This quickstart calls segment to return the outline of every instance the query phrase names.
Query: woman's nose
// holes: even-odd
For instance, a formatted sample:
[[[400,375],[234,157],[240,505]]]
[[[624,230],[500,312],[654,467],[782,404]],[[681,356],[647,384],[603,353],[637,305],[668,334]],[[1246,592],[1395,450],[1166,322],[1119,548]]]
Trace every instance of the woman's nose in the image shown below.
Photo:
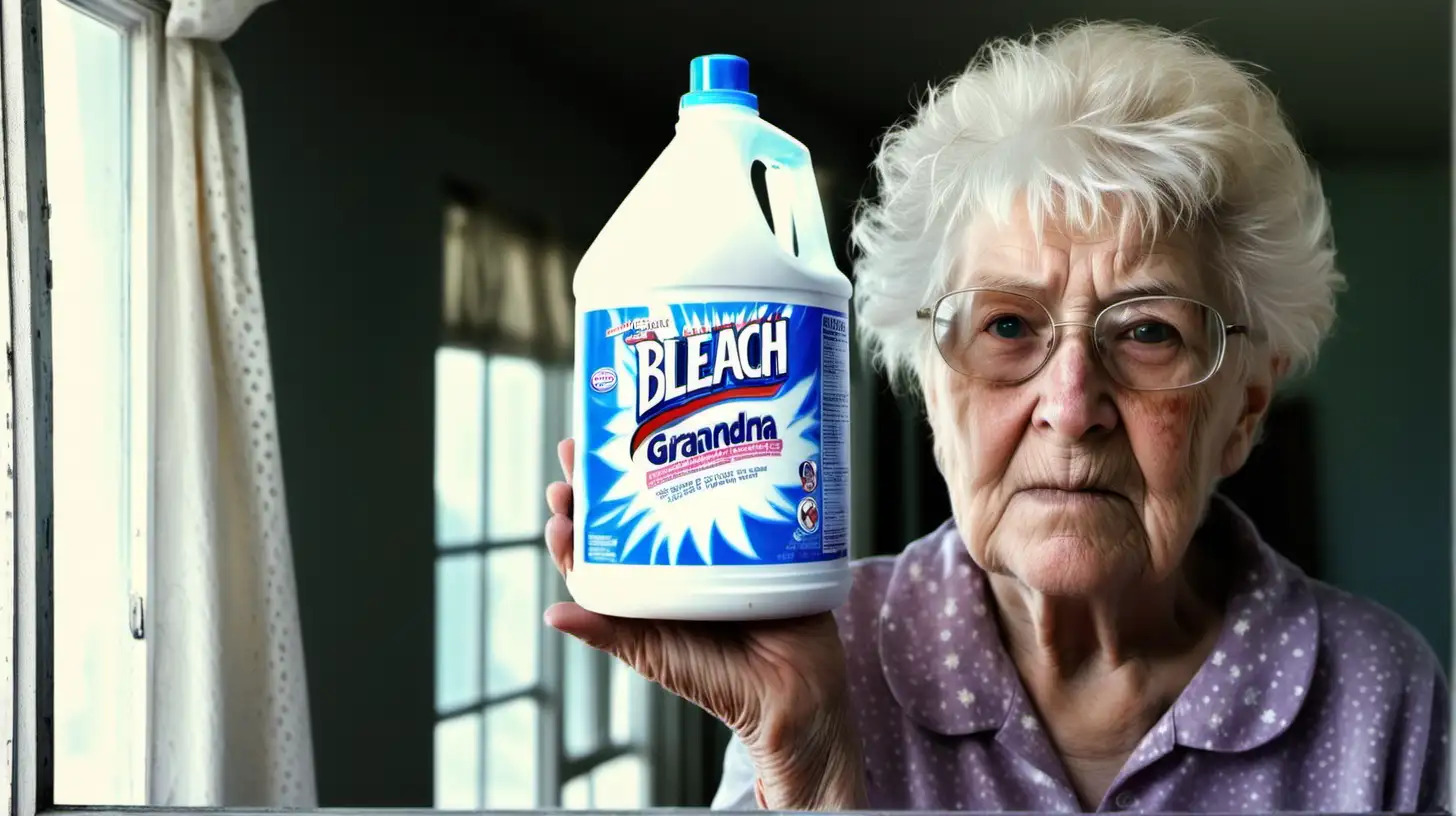
[[[1059,328],[1062,334],[1050,360],[1033,381],[1033,387],[1039,389],[1038,402],[1034,415],[1034,424],[1040,429],[1054,435],[1062,442],[1078,442],[1117,428],[1119,418],[1112,392],[1112,384],[1099,359],[1090,332],[1080,324],[1062,324]]]

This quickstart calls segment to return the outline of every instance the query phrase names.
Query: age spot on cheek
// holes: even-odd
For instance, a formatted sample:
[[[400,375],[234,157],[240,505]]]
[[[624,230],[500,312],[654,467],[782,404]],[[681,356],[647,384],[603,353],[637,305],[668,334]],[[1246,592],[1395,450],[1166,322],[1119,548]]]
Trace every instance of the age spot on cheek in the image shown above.
[[[1199,413],[1199,400],[1197,395],[1188,390],[1164,392],[1145,392],[1123,407],[1124,420],[1130,425],[1127,430],[1135,437],[1150,431],[1163,443],[1179,441],[1190,435]]]

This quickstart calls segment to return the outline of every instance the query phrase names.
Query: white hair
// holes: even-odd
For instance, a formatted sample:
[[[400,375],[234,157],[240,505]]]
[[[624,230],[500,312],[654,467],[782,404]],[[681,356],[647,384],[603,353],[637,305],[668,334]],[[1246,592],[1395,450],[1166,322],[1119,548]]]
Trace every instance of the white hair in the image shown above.
[[[861,203],[854,222],[856,302],[861,337],[874,360],[896,380],[918,373],[930,345],[928,325],[914,314],[946,289],[966,221],[982,213],[1005,221],[1015,201],[1025,201],[1033,226],[1053,214],[1073,229],[1090,231],[1130,223],[1147,234],[1184,229],[1198,238],[1199,258],[1243,313],[1225,317],[1248,322],[1295,369],[1310,365],[1335,319],[1335,295],[1345,280],[1335,267],[1329,213],[1318,178],[1295,141],[1272,92],[1249,72],[1191,38],[1146,25],[1082,22],[1022,41],[1000,40],[987,44],[963,73],[929,94],[913,117],[889,130],[876,157],[877,197]]]

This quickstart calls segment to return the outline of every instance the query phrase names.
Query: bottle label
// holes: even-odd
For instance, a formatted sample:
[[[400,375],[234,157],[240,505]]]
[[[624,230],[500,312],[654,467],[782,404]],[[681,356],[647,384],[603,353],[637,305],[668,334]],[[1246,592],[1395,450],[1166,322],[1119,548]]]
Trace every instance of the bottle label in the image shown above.
[[[737,301],[655,305],[583,312],[578,319],[584,364],[577,373],[583,408],[583,511],[585,561],[596,564],[681,565],[773,565],[827,561],[848,556],[848,319],[844,312],[794,304]]]

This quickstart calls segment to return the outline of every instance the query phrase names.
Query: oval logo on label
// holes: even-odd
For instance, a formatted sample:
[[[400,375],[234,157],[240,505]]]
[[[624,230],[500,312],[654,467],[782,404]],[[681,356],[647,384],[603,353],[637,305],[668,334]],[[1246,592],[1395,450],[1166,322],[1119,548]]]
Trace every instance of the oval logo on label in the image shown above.
[[[602,367],[593,372],[590,378],[590,385],[593,390],[599,393],[603,393],[611,391],[617,383],[617,376],[613,368],[606,367]]]

